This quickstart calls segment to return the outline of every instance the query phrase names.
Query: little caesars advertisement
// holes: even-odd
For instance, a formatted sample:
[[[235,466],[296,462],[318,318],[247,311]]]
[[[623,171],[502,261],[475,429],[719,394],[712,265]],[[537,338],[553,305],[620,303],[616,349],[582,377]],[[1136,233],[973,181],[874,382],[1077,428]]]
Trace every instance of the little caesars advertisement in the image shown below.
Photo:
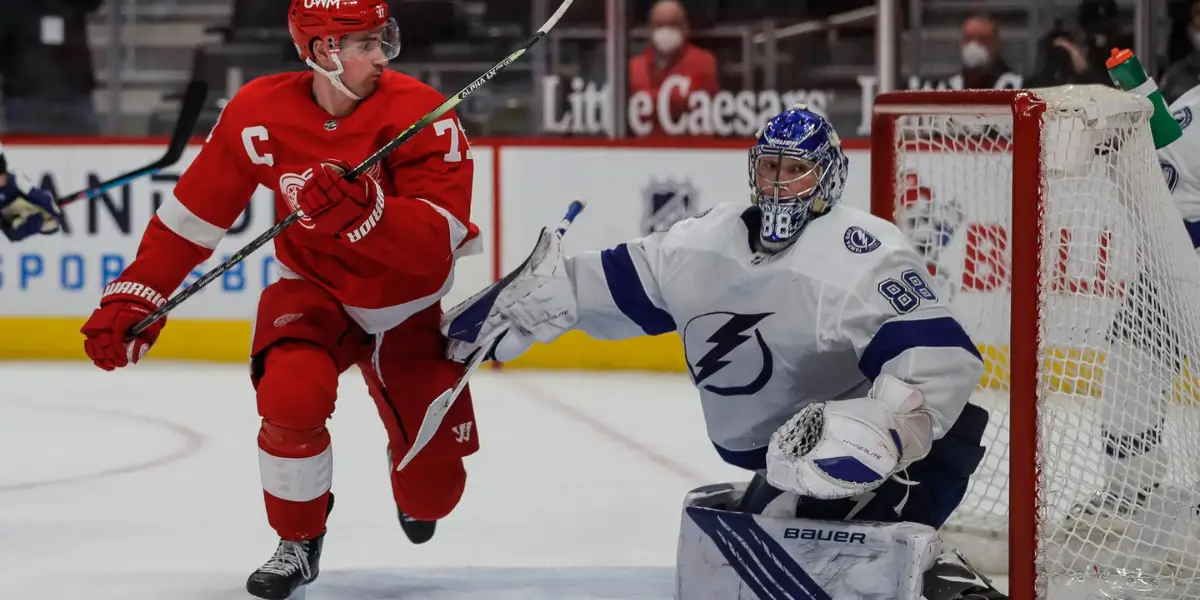
[[[645,92],[634,93],[628,100],[628,126],[635,136],[650,135],[655,119],[667,134],[682,136],[752,136],[764,121],[797,103],[804,103],[823,115],[832,98],[832,92],[818,90],[774,91],[719,91],[714,95],[704,91],[692,91],[690,77],[675,75],[667,77],[656,95]],[[612,118],[610,86],[606,83],[601,86],[578,77],[572,79],[565,107],[560,104],[562,80],[557,76],[549,76],[543,82],[543,130],[550,133],[603,134],[609,131]],[[687,97],[687,110],[683,115],[673,116],[669,110],[671,99],[676,96]]]
[[[797,103],[804,103],[813,111],[838,121],[848,115],[846,107],[838,104],[839,97],[855,92],[850,90],[840,92],[830,89],[739,91],[722,90],[714,94],[701,90],[692,90],[691,78],[680,75],[673,75],[666,78],[657,93],[639,92],[628,97],[627,115],[629,131],[639,137],[650,135],[656,123],[670,136],[722,136],[743,137],[752,136],[765,121]],[[575,77],[566,83],[557,75],[545,77],[542,90],[543,100],[542,130],[547,133],[593,135],[603,135],[609,132],[612,119],[610,86]],[[857,77],[858,117],[856,135],[870,134],[870,115],[874,98],[878,93],[878,77],[870,75]],[[963,89],[962,76],[955,75],[944,79],[926,79],[913,75],[906,80],[907,89]],[[1006,72],[995,83],[994,88],[1021,88],[1022,76]],[[671,114],[671,99],[680,96],[687,98],[686,111],[682,114]],[[831,115],[830,108],[838,109]]]

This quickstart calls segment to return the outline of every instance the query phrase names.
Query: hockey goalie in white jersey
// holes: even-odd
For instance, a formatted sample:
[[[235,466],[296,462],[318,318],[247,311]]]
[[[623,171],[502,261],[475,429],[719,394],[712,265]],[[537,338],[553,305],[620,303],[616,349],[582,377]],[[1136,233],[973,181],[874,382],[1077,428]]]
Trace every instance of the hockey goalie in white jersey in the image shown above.
[[[980,443],[989,414],[968,401],[981,376],[984,364],[975,346],[927,280],[926,265],[892,224],[838,203],[848,174],[848,161],[830,123],[799,106],[768,121],[748,154],[752,203],[726,203],[660,232],[606,250],[563,257],[558,239],[546,231],[523,268],[447,313],[443,323],[453,357],[462,360],[498,327],[512,328],[490,351],[500,360],[511,360],[537,341],[548,342],[572,328],[606,340],[677,332],[682,336],[690,375],[700,395],[709,437],[722,460],[755,473],[749,484],[718,484],[694,490],[685,501],[678,562],[678,599],[685,600],[804,598],[922,598],[933,600],[1004,597],[967,569],[941,560],[937,530],[960,502],[985,451]]]

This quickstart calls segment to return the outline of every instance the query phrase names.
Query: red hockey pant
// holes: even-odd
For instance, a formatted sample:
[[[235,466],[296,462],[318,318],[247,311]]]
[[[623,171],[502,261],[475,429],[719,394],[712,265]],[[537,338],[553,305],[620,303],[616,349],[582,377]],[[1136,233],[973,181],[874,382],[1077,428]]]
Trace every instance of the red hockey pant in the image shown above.
[[[307,540],[325,532],[325,521],[333,470],[332,447],[326,422],[334,412],[339,375],[355,364],[361,370],[387,432],[392,460],[391,483],[396,504],[404,513],[418,520],[436,520],[448,515],[459,501],[465,486],[466,474],[462,459],[479,449],[469,389],[453,405],[434,438],[401,473],[393,468],[407,452],[430,403],[461,376],[463,366],[444,359],[445,340],[438,330],[441,312],[438,304],[421,311],[381,337],[368,335],[347,315],[338,301],[319,287],[303,280],[284,279],[267,287],[260,298],[253,342],[251,368],[262,423],[258,437],[259,457],[268,521],[283,540]]]

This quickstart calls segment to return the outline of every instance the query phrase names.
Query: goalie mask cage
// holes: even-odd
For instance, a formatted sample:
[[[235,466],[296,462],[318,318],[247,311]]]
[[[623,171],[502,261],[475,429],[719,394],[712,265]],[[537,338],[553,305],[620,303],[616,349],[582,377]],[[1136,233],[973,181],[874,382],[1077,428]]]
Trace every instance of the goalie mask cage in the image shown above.
[[[1195,367],[1200,348],[1200,262],[1168,190],[1176,173],[1158,160],[1148,122],[1153,107],[1146,99],[1103,86],[1067,86],[1035,90],[921,91],[882,94],[876,99],[872,120],[871,184],[873,213],[896,223],[926,260],[932,279],[985,357],[986,371],[971,401],[988,409],[987,451],[961,504],[944,528],[945,540],[986,573],[1008,575],[1011,598],[1200,598],[1200,374]]]

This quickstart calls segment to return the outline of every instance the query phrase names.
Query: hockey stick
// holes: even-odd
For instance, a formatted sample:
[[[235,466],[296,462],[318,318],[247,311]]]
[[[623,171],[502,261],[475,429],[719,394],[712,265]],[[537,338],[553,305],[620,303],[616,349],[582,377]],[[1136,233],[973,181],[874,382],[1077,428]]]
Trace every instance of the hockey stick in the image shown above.
[[[510,329],[509,324],[505,323],[491,332],[478,342],[478,347],[467,360],[465,370],[452,388],[446,390],[430,404],[410,448],[397,466],[396,471],[400,471],[423,449],[436,433],[448,411],[465,387],[470,378],[486,359],[492,346]],[[585,206],[583,200],[575,200],[569,205],[566,215],[553,234],[561,238]],[[520,272],[533,256],[531,255],[523,264],[515,269],[514,273]]]
[[[400,146],[436,120],[454,108],[474,92],[523,55],[546,36],[575,0],[564,0],[562,5],[525,45],[514,52],[455,95],[408,128],[365,160],[344,175],[345,180],[353,181]],[[128,338],[133,338],[236,265],[303,217],[302,210],[296,210],[239,250],[224,262],[208,272],[188,287],[170,299],[161,307],[140,321],[129,331]]]
[[[156,173],[177,163],[186,149],[202,112],[207,98],[208,86],[204,81],[198,80],[190,82],[182,98],[180,112],[166,152],[162,157],[149,164],[100,183],[94,186],[60,197],[56,201],[60,207],[81,200],[97,197],[112,189],[139,178]]]

